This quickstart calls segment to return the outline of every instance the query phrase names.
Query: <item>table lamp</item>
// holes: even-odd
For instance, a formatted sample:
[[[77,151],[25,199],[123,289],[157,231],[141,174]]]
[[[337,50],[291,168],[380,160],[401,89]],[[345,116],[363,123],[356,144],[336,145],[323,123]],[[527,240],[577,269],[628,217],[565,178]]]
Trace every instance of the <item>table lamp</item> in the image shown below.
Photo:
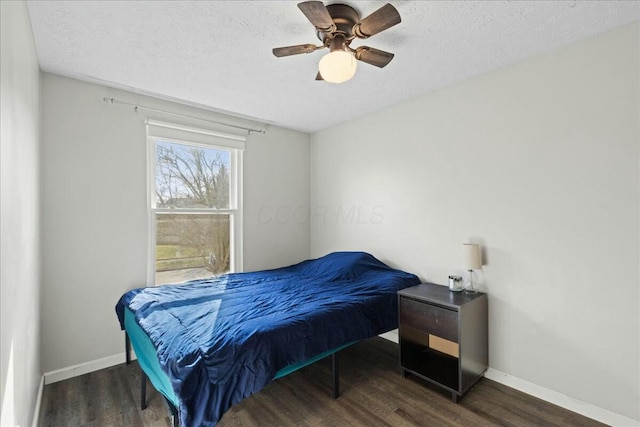
[[[475,279],[474,270],[482,269],[482,260],[480,247],[478,244],[468,243],[463,243],[463,249],[465,269],[467,270],[468,274],[464,286],[464,291],[468,293],[476,293],[478,290],[478,286]]]

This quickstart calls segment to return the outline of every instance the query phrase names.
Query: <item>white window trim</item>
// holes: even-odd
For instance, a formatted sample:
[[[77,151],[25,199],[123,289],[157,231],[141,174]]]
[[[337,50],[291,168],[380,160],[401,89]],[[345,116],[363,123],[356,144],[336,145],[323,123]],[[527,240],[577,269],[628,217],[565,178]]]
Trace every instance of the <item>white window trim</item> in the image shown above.
[[[230,172],[229,209],[216,209],[214,214],[230,214],[230,244],[232,256],[230,267],[230,272],[243,272],[243,266],[243,226],[243,181],[243,152],[245,145],[246,137],[186,126],[147,119],[145,122],[147,130],[147,191],[148,225],[147,274],[147,285],[155,285],[155,260],[156,238],[155,214],[160,213],[213,214],[211,209],[165,208],[155,208],[156,141],[160,140],[165,142],[191,145],[206,148],[215,148],[230,150]]]

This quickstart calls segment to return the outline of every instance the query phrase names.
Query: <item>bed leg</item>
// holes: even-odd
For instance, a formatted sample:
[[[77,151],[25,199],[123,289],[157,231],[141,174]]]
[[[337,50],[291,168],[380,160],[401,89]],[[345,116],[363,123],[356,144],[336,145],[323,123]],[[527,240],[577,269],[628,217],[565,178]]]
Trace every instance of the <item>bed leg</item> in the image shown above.
[[[141,374],[141,392],[140,396],[141,406],[141,410],[142,410],[146,409],[147,405],[146,398],[146,389],[147,377],[143,370],[142,369],[140,370]]]
[[[127,332],[125,330],[125,345],[126,361],[126,365],[129,365],[131,362],[131,344],[130,339]]]
[[[170,402],[167,398],[163,396],[168,406],[171,415],[172,425],[174,427],[180,427],[180,424],[178,410],[174,404]]]
[[[338,354],[333,352],[332,357],[333,382],[333,398],[336,399],[338,398],[340,394],[339,387],[339,373],[338,358]]]

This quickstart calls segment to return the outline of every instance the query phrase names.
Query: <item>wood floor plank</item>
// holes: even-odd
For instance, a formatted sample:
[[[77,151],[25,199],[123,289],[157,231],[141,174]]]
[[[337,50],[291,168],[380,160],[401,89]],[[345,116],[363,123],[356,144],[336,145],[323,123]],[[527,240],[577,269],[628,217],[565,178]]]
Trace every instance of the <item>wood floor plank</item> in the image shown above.
[[[480,426],[565,426],[596,427],[602,424],[484,378],[457,404],[452,402],[450,394],[416,377],[402,378],[398,366],[398,345],[380,338],[373,338],[351,346],[340,353],[340,378],[341,396],[337,399],[331,398],[332,386],[330,359],[326,359],[273,382],[259,392],[231,408],[219,423],[219,427],[292,426],[322,427],[327,426],[391,426],[398,427],[421,426],[453,427]],[[147,409],[141,412],[139,399],[140,373],[136,362],[129,365],[121,365],[45,386],[38,425],[49,427],[84,426],[97,427],[168,427],[172,426],[168,408],[163,397],[148,383],[147,390]]]

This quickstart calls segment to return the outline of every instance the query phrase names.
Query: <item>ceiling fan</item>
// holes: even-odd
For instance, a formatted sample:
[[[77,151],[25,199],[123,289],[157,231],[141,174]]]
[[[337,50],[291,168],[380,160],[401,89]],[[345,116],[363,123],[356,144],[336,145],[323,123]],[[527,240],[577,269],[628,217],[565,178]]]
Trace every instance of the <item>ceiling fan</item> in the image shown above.
[[[334,83],[341,83],[350,79],[355,73],[358,60],[382,68],[386,66],[393,59],[394,54],[366,46],[361,46],[354,49],[349,46],[355,38],[365,39],[381,32],[401,22],[401,18],[395,7],[390,4],[386,4],[362,20],[359,14],[353,7],[346,4],[330,4],[325,6],[322,1],[305,1],[298,4],[298,7],[316,29],[317,37],[322,41],[322,45],[306,44],[275,48],[271,51],[277,57],[281,57],[313,52],[320,49],[329,48],[330,53],[321,58],[316,80],[323,80]]]

